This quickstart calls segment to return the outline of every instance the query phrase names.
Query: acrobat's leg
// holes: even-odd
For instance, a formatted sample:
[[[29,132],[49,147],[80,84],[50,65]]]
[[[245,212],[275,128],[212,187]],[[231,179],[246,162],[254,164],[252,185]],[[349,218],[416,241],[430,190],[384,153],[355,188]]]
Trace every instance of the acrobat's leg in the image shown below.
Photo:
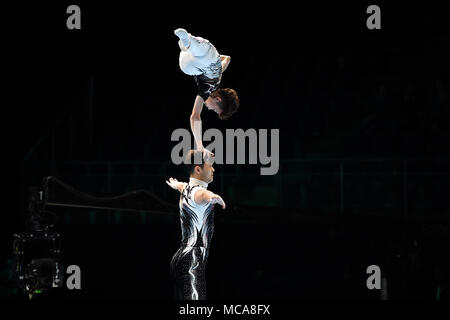
[[[191,247],[187,252],[185,247],[181,247],[173,257],[171,263],[171,276],[174,287],[174,296],[175,300],[206,300],[206,283],[205,264],[203,260],[200,247]]]
[[[207,40],[203,38],[193,36],[184,29],[178,27],[174,32],[180,39],[178,43],[182,51],[188,51],[195,57],[201,57],[207,55],[209,50],[215,47]]]

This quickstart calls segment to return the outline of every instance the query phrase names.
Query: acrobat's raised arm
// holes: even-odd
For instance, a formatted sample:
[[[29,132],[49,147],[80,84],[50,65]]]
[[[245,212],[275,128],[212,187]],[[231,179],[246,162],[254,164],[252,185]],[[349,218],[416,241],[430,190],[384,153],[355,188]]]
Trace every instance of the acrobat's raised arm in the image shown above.
[[[195,141],[198,150],[203,152],[203,157],[205,162],[212,163],[214,160],[215,154],[210,151],[203,146],[202,139],[202,123],[200,115],[203,107],[204,101],[201,96],[197,95],[195,100],[193,109],[190,118],[190,122],[191,128]]]
[[[194,136],[195,141],[197,148],[197,150],[202,150],[203,148],[202,137],[202,124],[201,117],[200,115],[203,108],[204,101],[202,97],[198,95],[197,95],[195,99],[195,100],[192,112],[190,118],[190,123],[192,132]]]
[[[231,57],[229,56],[224,55],[220,55],[221,62],[222,66],[222,73],[226,70],[231,60]]]

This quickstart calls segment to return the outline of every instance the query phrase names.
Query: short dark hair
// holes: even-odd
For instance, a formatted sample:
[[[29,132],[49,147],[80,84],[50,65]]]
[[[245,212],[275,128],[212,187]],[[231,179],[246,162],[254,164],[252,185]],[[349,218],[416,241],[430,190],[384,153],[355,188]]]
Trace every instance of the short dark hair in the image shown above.
[[[218,103],[220,108],[222,111],[219,115],[219,119],[225,120],[227,119],[236,112],[240,104],[239,98],[235,90],[234,90],[230,88],[222,88],[224,89],[219,89],[214,92],[211,96],[216,97],[214,96],[219,96],[221,97],[221,101],[222,102]]]
[[[192,175],[196,166],[200,166],[203,170],[204,162],[203,155],[202,151],[194,150],[189,150],[189,151],[185,157],[183,162],[186,170],[189,175]]]

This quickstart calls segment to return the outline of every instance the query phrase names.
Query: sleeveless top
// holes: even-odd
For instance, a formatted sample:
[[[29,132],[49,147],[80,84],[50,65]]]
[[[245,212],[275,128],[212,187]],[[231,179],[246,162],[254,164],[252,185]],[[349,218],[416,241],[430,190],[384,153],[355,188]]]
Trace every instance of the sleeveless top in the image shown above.
[[[199,247],[209,248],[214,230],[214,204],[208,203],[201,205],[195,203],[194,196],[196,192],[203,189],[207,189],[207,183],[191,177],[189,184],[185,187],[180,196],[179,206],[180,210],[180,218],[182,238],[181,242],[182,246]]]

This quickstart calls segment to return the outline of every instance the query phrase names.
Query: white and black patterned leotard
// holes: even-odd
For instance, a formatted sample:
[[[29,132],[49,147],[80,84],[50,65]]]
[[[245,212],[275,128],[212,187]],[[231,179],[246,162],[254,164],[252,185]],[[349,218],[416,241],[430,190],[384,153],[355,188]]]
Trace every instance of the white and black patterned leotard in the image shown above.
[[[208,71],[202,70],[203,74],[199,75],[194,75],[195,83],[196,81],[198,91],[197,94],[202,97],[204,101],[215,91],[219,89],[219,85],[221,81],[222,75],[222,67],[220,57],[217,60],[205,68]]]
[[[174,291],[175,299],[182,300],[202,300],[206,299],[206,283],[205,268],[207,261],[209,249],[214,230],[214,205],[210,203],[203,205],[196,204],[194,200],[194,194],[203,188],[206,189],[207,185],[205,182],[191,178],[189,183],[182,192],[180,198],[180,218],[182,238],[180,247],[173,257],[170,266],[171,275],[174,285]]]

